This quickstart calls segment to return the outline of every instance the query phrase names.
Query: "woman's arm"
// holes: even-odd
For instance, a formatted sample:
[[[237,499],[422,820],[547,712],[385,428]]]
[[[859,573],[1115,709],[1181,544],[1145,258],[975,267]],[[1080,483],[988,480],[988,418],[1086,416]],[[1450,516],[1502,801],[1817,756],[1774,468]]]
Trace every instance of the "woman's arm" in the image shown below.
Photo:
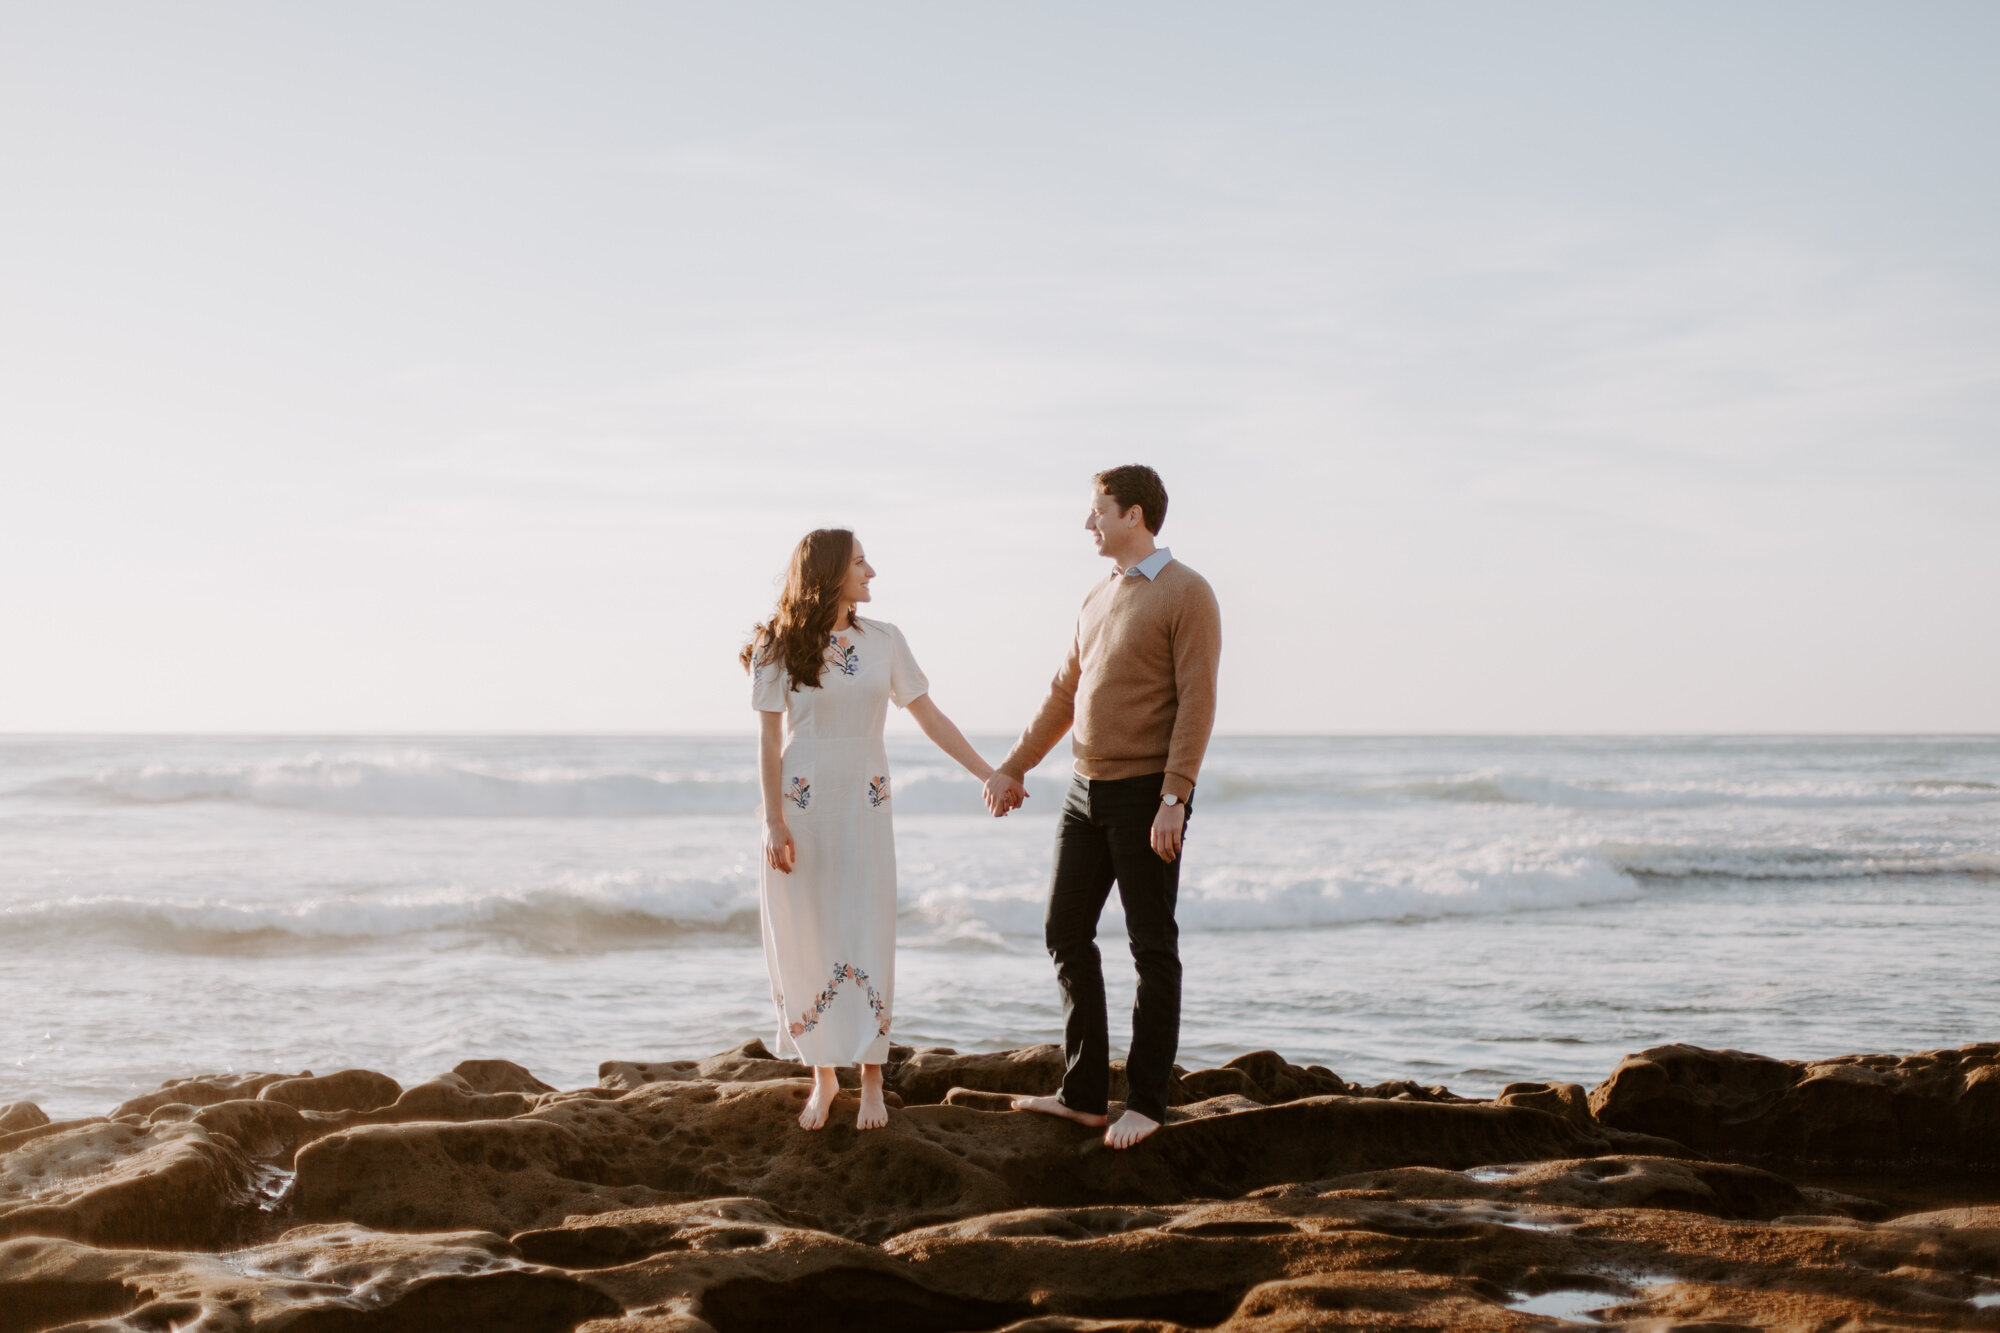
[[[995,772],[993,766],[986,763],[957,727],[936,705],[927,692],[909,703],[907,710],[927,736],[942,750],[983,783]]]
[[[760,756],[759,771],[763,818],[763,852],[768,864],[786,874],[791,873],[795,862],[796,847],[784,815],[781,788],[784,713],[762,711],[760,715]]]

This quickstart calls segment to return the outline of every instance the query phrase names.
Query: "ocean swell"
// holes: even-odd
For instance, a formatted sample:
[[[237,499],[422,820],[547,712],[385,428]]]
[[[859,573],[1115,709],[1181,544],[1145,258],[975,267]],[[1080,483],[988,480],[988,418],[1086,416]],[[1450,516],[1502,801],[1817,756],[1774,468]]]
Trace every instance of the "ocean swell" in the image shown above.
[[[505,766],[455,762],[423,750],[389,754],[307,755],[249,763],[127,765],[45,780],[12,795],[143,806],[208,802],[351,815],[466,818],[627,818],[749,814],[760,799],[749,764],[717,771],[674,766],[656,769]],[[1202,810],[1250,813],[1361,811],[1411,805],[1523,806],[1609,812],[1724,807],[1787,809],[2000,805],[2000,785],[1974,780],[1797,780],[1730,783],[1575,782],[1544,775],[1488,770],[1387,782],[1331,773],[1284,775],[1242,773],[1216,763],[1203,778],[1196,801]],[[978,814],[978,786],[962,773],[931,763],[895,767],[895,804],[903,814]],[[1039,773],[1029,779],[1035,811],[1059,806],[1068,776]]]
[[[594,951],[650,944],[701,932],[754,936],[757,912],[754,887],[734,880],[650,882],[619,876],[620,881],[523,889],[459,890],[394,895],[330,894],[279,902],[165,899],[123,895],[79,896],[0,908],[0,928],[13,943],[45,946],[89,939],[142,948],[203,953],[325,948],[429,934],[463,933],[548,952]]]
[[[527,771],[511,774],[451,763],[424,753],[382,758],[313,756],[251,765],[174,766],[160,765],[105,769],[86,777],[44,783],[35,793],[112,803],[150,805],[192,802],[223,802],[343,814],[449,817],[617,817],[746,813],[758,804],[756,785],[747,780],[701,774],[663,776],[632,772]]]

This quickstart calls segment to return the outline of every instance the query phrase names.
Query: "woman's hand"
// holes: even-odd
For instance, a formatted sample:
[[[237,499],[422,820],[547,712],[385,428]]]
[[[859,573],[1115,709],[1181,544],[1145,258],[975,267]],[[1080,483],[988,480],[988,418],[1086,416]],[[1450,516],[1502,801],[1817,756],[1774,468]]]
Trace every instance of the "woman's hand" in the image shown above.
[[[791,874],[796,860],[796,846],[786,821],[781,817],[765,820],[763,835],[763,851],[767,864],[785,874]]]

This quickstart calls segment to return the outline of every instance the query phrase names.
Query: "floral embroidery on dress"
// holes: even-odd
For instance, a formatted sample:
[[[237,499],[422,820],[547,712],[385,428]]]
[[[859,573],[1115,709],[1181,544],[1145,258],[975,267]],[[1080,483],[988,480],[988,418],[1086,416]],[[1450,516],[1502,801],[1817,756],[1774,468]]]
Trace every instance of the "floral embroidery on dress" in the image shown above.
[[[833,665],[845,675],[854,676],[860,666],[858,653],[845,637],[835,634],[830,636],[829,651],[834,654]]]
[[[811,797],[811,785],[804,777],[794,777],[790,787],[785,794],[785,798],[802,810],[808,807]]]
[[[830,981],[817,997],[813,1006],[804,1012],[800,1020],[790,1023],[790,1031],[794,1038],[815,1029],[820,1017],[835,999],[837,989],[841,982],[850,980],[864,987],[869,1006],[876,1019],[879,1035],[888,1035],[890,1023],[884,1002],[871,983],[867,973],[849,964],[843,962],[836,964]]]
[[[889,800],[889,790],[888,779],[886,775],[873,777],[868,784],[867,795],[870,807],[879,807]]]

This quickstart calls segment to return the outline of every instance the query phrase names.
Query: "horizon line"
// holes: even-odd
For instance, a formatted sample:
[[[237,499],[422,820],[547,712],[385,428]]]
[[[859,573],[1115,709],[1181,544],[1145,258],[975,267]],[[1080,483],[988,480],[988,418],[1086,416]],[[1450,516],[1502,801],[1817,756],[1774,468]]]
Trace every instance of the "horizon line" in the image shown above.
[[[581,729],[218,729],[133,729],[20,731],[0,729],[0,741],[137,738],[292,739],[315,738],[348,739],[481,739],[504,738],[565,739],[754,739],[757,731],[747,728],[720,730],[680,729],[587,730]],[[1214,732],[1211,739],[1622,739],[1645,738],[1791,739],[1806,738],[1907,739],[2000,739],[2000,730],[1714,730],[1692,729],[1628,730],[1465,730],[1283,730],[1246,729]],[[996,736],[1013,732],[971,726],[969,734]]]

